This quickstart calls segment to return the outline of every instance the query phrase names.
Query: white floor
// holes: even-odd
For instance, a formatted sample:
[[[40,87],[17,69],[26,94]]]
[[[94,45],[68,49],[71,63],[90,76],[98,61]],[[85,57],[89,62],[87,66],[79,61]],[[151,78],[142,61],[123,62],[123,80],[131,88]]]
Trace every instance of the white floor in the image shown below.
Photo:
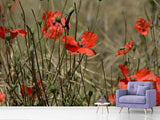
[[[107,112],[104,106],[103,108],[102,107],[100,108],[98,113],[96,113],[97,107],[0,107],[0,120],[160,120],[160,107],[156,107],[155,106],[153,114],[149,109],[147,114],[146,116],[143,109],[130,109],[130,113],[128,113],[128,109],[126,108],[125,107],[119,115],[119,108],[115,107],[109,107],[109,115]],[[102,109],[103,109],[103,115],[102,113]]]

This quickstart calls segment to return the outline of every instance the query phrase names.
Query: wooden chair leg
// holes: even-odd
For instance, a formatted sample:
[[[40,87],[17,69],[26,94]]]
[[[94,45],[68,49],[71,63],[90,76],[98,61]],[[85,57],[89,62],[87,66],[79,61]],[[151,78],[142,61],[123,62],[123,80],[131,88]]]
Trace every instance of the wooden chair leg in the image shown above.
[[[99,105],[98,105],[96,113],[98,113],[99,107]]]
[[[151,107],[152,113],[153,111],[153,107]]]
[[[124,107],[121,107],[119,113],[121,113],[121,112],[123,108]]]
[[[106,107],[108,114],[109,112],[108,106],[107,105]]]
[[[145,114],[147,114],[147,109],[144,109]]]

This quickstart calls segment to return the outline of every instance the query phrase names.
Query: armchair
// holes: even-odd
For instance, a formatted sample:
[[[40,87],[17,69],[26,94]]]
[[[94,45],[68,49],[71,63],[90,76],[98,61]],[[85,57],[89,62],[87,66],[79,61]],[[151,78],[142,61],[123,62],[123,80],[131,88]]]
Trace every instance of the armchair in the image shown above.
[[[156,90],[154,89],[152,89],[152,82],[128,82],[128,89],[120,89],[116,91],[116,105],[117,107],[121,107],[120,111],[120,113],[123,107],[127,107],[129,112],[129,108],[143,108],[145,112],[146,115],[147,113],[147,109],[151,108],[151,109],[153,113],[153,106],[157,105],[156,104]]]

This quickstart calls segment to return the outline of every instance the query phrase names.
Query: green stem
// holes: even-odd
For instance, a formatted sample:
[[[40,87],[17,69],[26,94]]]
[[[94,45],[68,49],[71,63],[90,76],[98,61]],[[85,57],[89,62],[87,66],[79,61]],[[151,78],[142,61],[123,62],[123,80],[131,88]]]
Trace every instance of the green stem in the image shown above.
[[[148,50],[147,41],[145,36],[143,36],[145,43],[145,49],[147,60],[147,64],[149,67],[150,70],[150,60]]]
[[[97,22],[98,20],[99,13],[100,9],[100,5],[101,1],[99,1],[98,5],[98,9],[96,15],[96,19],[92,27],[93,33],[95,31]]]

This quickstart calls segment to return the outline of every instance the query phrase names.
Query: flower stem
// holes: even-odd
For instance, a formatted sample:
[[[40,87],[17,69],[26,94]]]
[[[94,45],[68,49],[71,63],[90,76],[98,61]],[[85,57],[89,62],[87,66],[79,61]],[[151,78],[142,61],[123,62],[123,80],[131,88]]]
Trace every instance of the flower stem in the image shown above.
[[[147,64],[150,70],[150,60],[148,50],[147,41],[145,36],[143,36],[145,43],[145,49],[147,60]]]

